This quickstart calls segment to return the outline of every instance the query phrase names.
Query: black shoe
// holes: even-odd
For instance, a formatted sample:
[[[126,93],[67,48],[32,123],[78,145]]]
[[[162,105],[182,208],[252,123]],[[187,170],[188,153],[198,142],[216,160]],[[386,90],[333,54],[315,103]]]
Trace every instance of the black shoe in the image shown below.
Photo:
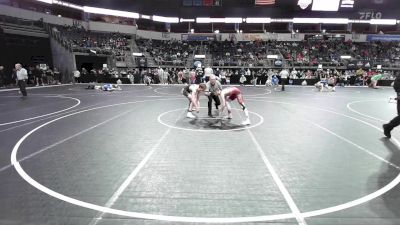
[[[391,130],[387,127],[389,126],[387,124],[383,124],[382,128],[383,127],[384,134],[387,138],[391,138],[391,132],[390,134]]]
[[[212,118],[213,118],[213,115],[210,113],[208,113],[208,116]]]

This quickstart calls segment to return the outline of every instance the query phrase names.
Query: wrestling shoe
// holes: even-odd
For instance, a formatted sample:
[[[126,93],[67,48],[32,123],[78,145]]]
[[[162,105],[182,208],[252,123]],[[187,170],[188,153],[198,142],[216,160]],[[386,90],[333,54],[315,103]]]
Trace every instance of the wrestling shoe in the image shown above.
[[[242,125],[250,125],[251,124],[249,119],[245,119],[241,124]]]
[[[191,113],[193,112],[188,112],[186,116],[188,118],[197,118]]]
[[[228,113],[228,116],[224,117],[227,119],[232,119],[233,117],[232,118],[232,113]]]
[[[387,138],[391,138],[391,130],[389,129],[387,124],[383,124],[382,128],[383,127],[384,134]]]

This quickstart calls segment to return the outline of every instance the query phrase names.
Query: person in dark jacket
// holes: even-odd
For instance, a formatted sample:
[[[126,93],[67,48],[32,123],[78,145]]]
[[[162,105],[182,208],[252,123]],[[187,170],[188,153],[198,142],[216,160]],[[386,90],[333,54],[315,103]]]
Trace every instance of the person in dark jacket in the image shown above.
[[[397,116],[392,119],[389,123],[385,124],[383,124],[383,128],[384,134],[387,138],[391,138],[391,131],[400,124],[400,74],[398,73],[394,82],[393,88],[397,94],[396,101],[397,99]]]

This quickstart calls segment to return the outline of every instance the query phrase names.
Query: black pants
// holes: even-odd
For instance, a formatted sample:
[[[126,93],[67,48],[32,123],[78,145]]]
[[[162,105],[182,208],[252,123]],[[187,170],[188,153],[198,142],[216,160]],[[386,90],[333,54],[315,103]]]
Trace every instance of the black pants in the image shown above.
[[[287,78],[281,78],[281,82],[282,88],[281,90],[284,91],[285,89],[285,85],[287,81]]]
[[[218,109],[218,108],[220,104],[220,100],[218,96],[213,94],[210,94],[208,97],[208,114],[211,115],[212,107],[212,100],[216,101],[215,102],[216,109]]]
[[[267,80],[267,76],[261,76],[260,78],[259,76],[259,81],[261,85],[265,85],[265,84]]]
[[[387,125],[388,125],[387,128],[389,128],[391,130],[395,127],[399,126],[400,124],[400,98],[398,97],[400,97],[398,94],[397,101],[397,111],[398,115],[390,121]]]
[[[23,96],[27,96],[26,85],[26,84],[25,80],[18,80],[18,85]]]
[[[224,85],[226,84],[226,78],[221,78],[221,84]]]

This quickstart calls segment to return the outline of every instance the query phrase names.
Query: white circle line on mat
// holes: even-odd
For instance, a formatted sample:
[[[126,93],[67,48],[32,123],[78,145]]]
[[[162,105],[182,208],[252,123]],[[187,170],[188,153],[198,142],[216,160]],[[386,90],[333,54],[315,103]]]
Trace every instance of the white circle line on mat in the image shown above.
[[[20,120],[13,121],[11,122],[1,123],[0,126],[3,126],[18,123],[35,119],[40,118],[47,116],[52,115],[66,111],[74,108],[81,104],[81,101],[79,99],[71,97],[61,96],[43,96],[45,97],[62,98],[72,99],[76,101],[77,103],[74,105],[68,108],[54,112],[37,116],[24,119]]]
[[[181,109],[176,109],[164,112],[157,117],[157,121],[161,124],[170,128],[175,129],[183,130],[187,131],[200,132],[221,132],[236,131],[248,129],[251,129],[255,127],[259,126],[264,122],[264,118],[260,115],[257,113],[250,111],[249,110],[249,114],[252,114],[258,117],[260,120],[259,122],[253,125],[249,126],[243,126],[239,128],[228,129],[224,130],[213,130],[211,129],[209,130],[195,129],[180,127],[168,124],[162,120],[162,117],[169,113],[179,111],[187,110],[187,108],[179,108]],[[204,118],[194,118],[192,119],[189,120],[202,119],[206,119]],[[211,118],[210,119],[216,120],[219,118]],[[238,110],[239,109],[231,108],[234,110]]]
[[[383,122],[385,123],[388,122],[382,119],[371,116],[360,112],[352,108],[351,106],[357,103],[371,102],[384,101],[382,100],[364,100],[360,101],[357,101],[349,102],[346,106],[349,110],[364,117],[365,117],[376,120],[380,122]]]
[[[289,219],[295,218],[295,214],[291,213],[271,215],[246,217],[211,218],[203,217],[191,217],[171,216],[125,211],[97,205],[79,200],[54,191],[39,183],[28,175],[22,168],[17,159],[17,153],[20,146],[26,138],[41,128],[54,122],[67,117],[85,112],[103,108],[127,104],[131,104],[151,101],[170,100],[172,99],[160,99],[156,100],[147,100],[134,102],[120,103],[111,105],[103,106],[72,113],[55,119],[45,123],[35,128],[23,136],[15,145],[11,154],[11,162],[20,176],[30,184],[39,190],[51,196],[63,201],[86,208],[106,213],[123,216],[136,218],[158,220],[164,221],[179,222],[210,223],[233,223],[256,222]],[[400,174],[398,174],[396,178],[383,187],[376,191],[363,197],[351,201],[343,204],[318,210],[300,213],[304,218],[327,214],[350,208],[367,202],[386,193],[400,183]],[[381,129],[365,121],[337,112],[316,107],[302,106],[328,112],[346,117],[358,121],[376,129],[382,131]],[[301,106],[297,104],[283,102],[267,101],[268,102]],[[394,138],[391,139],[400,147],[400,144],[398,140]]]

